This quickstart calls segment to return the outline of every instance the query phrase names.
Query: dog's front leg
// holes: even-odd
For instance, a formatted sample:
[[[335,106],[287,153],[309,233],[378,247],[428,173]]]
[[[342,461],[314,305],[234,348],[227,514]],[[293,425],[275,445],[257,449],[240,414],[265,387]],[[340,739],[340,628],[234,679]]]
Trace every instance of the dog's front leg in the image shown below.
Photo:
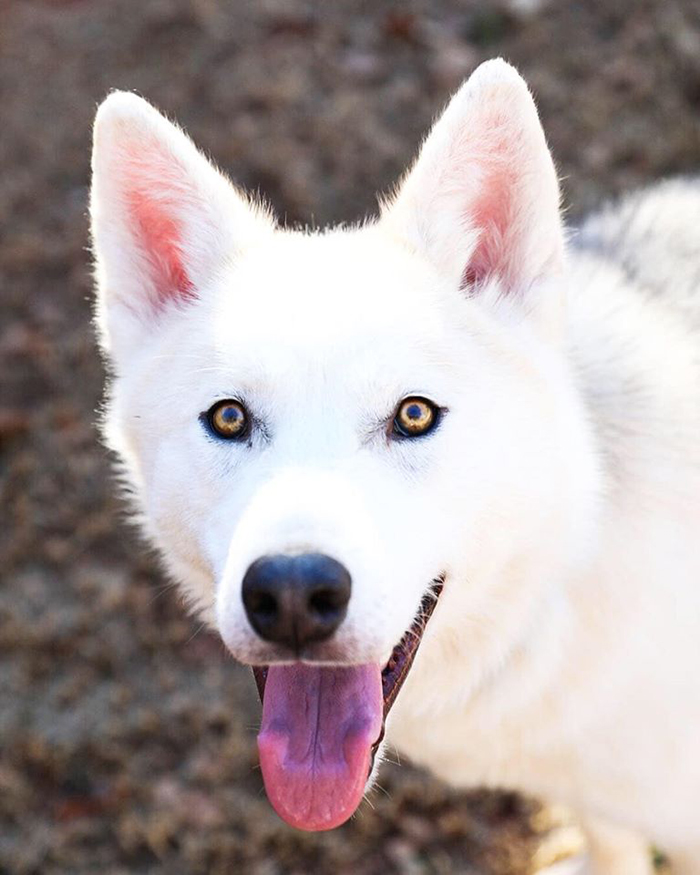
[[[649,843],[637,833],[595,819],[585,818],[582,824],[589,846],[589,875],[653,875],[654,871],[651,849]],[[700,875],[700,869],[694,869],[695,875]]]

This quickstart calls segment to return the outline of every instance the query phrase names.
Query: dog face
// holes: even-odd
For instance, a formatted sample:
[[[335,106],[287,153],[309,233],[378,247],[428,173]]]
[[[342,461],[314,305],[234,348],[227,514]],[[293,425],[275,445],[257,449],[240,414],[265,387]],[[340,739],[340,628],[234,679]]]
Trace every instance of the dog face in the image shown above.
[[[458,93],[431,133],[414,167],[376,221],[357,228],[310,233],[277,229],[267,211],[247,200],[198,153],[184,134],[133,94],[113,94],[100,108],[96,125],[92,209],[100,331],[114,374],[105,430],[139,502],[143,523],[196,610],[217,627],[234,656],[253,665],[297,662],[343,665],[385,665],[435,581],[446,581],[429,637],[455,637],[467,614],[504,615],[537,600],[527,584],[579,535],[575,522],[590,494],[591,470],[570,464],[584,438],[561,347],[563,244],[556,177],[531,97],[519,76],[501,61],[482,66]],[[310,557],[329,559],[343,570],[323,590],[322,612],[334,615],[331,634],[314,634],[260,633],[267,620],[248,602],[246,585],[260,603],[260,559]],[[504,594],[493,583],[502,568],[522,567],[522,589]]]
[[[264,555],[310,552],[333,556],[351,572],[352,592],[346,619],[332,640],[313,646],[309,657],[332,662],[384,661],[411,622],[426,590],[451,559],[445,546],[463,526],[454,513],[457,484],[443,459],[467,439],[468,399],[460,389],[459,374],[477,367],[478,358],[465,339],[459,300],[447,295],[439,302],[440,278],[419,260],[369,231],[310,236],[280,233],[227,269],[202,297],[174,315],[116,381],[110,427],[113,440],[138,473],[139,491],[148,525],[194,601],[217,626],[232,652],[242,661],[265,664],[290,655],[256,635],[245,613],[240,587],[248,567]],[[398,407],[405,398],[428,398],[439,408],[437,424],[429,434],[411,439],[394,432],[393,423]],[[225,440],[213,433],[205,415],[215,403],[236,398],[251,421],[243,440]],[[483,385],[475,388],[471,409],[487,407]],[[388,581],[401,580],[398,591]]]

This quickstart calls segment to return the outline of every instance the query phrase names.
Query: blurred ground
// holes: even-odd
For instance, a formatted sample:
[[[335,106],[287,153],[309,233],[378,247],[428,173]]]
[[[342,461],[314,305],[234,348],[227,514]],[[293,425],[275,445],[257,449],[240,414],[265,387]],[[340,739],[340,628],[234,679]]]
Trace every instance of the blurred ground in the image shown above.
[[[353,220],[374,207],[374,192],[389,185],[414,153],[420,136],[451,90],[483,58],[501,53],[520,66],[536,92],[574,217],[603,196],[667,174],[700,169],[700,7],[695,0],[592,0],[564,3],[519,0],[508,5],[442,0],[305,3],[300,0],[107,0],[52,2],[0,0],[0,820],[0,873],[217,873],[370,875],[436,873],[522,875],[553,818],[512,794],[455,794],[406,766],[385,769],[382,786],[351,824],[329,835],[303,835],[285,827],[272,813],[262,793],[253,745],[258,709],[249,674],[233,664],[217,641],[188,619],[144,549],[120,519],[121,511],[93,425],[101,388],[101,368],[91,339],[85,214],[90,122],[97,101],[113,87],[135,89],[175,116],[238,182],[264,190],[289,221]]]

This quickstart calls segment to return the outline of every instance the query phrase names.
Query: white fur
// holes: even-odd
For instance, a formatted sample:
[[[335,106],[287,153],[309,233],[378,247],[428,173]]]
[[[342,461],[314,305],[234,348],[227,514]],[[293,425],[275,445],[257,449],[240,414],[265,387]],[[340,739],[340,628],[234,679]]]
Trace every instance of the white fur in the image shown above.
[[[665,184],[591,220],[564,257],[556,177],[531,97],[517,72],[497,60],[479,67],[434,127],[415,166],[376,223],[318,233],[276,230],[264,209],[248,203],[195,149],[183,134],[135,95],[112,94],[98,110],[92,206],[100,328],[115,371],[105,432],[128,473],[147,530],[196,610],[218,629],[234,655],[245,662],[267,662],[271,653],[246,622],[239,593],[247,565],[265,553],[313,548],[344,561],[354,580],[348,616],[324,654],[329,662],[383,662],[404,632],[435,575],[446,573],[445,587],[412,670],[388,720],[388,737],[403,751],[454,785],[508,786],[577,808],[590,832],[590,871],[596,875],[650,875],[646,843],[653,840],[671,855],[676,875],[700,874],[700,686],[697,675],[700,653],[700,306],[698,295],[700,188],[692,183]],[[419,441],[391,442],[385,432],[398,401],[417,393],[450,409],[436,433]],[[242,398],[260,423],[248,444],[216,443],[197,418],[218,399]],[[163,246],[129,211],[134,198],[177,221],[177,246]],[[194,295],[162,301],[171,258],[181,260]]]

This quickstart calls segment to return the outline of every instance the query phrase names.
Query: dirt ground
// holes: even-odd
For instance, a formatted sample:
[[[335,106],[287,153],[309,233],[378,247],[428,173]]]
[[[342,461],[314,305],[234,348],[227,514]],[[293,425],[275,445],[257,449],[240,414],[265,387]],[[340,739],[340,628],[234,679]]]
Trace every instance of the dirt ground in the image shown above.
[[[502,54],[521,67],[534,89],[562,173],[572,219],[603,197],[662,176],[700,169],[700,6],[696,0],[584,0],[577,2],[436,0],[311,3],[303,0],[72,0],[0,0],[0,873],[183,873],[382,875],[436,873],[525,875],[538,848],[540,863],[579,841],[563,816],[507,793],[456,794],[405,764],[385,767],[381,785],[351,823],[330,834],[302,835],[281,824],[266,802],[256,764],[254,737],[259,711],[249,673],[228,658],[219,642],[188,618],[149,554],[125,522],[94,427],[103,374],[91,334],[86,212],[90,123],[97,102],[112,88],[136,89],[179,120],[239,183],[262,189],[288,221],[354,220],[375,206],[374,191],[387,187],[408,161],[433,115],[466,73],[485,57]]]

